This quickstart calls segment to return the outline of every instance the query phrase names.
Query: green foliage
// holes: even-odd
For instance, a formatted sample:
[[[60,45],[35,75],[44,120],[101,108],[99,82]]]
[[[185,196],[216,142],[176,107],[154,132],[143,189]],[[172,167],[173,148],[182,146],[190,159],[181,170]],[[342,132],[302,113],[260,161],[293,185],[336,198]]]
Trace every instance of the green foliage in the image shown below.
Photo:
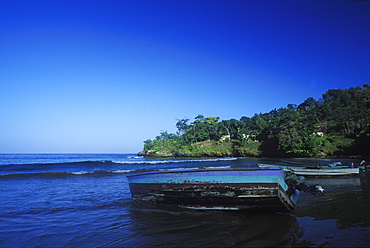
[[[164,156],[172,156],[178,154],[193,156],[302,156],[331,155],[347,153],[370,154],[370,88],[367,84],[363,86],[347,89],[331,89],[322,95],[322,99],[316,100],[311,97],[307,98],[304,102],[298,105],[288,104],[286,108],[274,109],[267,113],[256,114],[252,117],[243,117],[239,120],[233,119],[219,121],[219,117],[206,117],[202,115],[197,115],[192,123],[187,118],[179,120],[176,124],[178,131],[176,135],[163,132],[153,140],[145,140],[143,153]]]
[[[205,142],[199,142],[186,146],[179,150],[180,154],[185,154],[193,156],[204,156],[219,157],[232,156],[233,154],[233,149],[231,145],[231,143],[227,142],[207,141],[203,141]]]
[[[155,140],[148,140],[144,141],[144,147],[143,152],[149,155],[171,156],[174,155],[181,146],[181,139],[177,136],[173,134],[169,134],[167,131],[162,131],[159,136],[157,136]]]
[[[250,142],[241,146],[235,147],[234,153],[237,155],[241,156],[256,157],[260,156],[261,154],[260,149],[261,143],[259,142]]]

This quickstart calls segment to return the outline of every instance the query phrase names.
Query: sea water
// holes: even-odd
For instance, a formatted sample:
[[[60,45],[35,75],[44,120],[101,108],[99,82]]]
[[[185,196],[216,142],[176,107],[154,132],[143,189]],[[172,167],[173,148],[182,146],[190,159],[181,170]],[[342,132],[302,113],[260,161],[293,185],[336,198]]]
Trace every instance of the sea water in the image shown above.
[[[150,247],[154,246],[169,247],[292,247],[315,247],[319,246],[332,247],[370,247],[370,175],[366,173],[359,176],[332,178],[306,178],[307,182],[322,185],[326,190],[325,196],[315,197],[302,192],[294,211],[286,213],[253,213],[234,211],[201,211],[181,209],[174,206],[162,206],[146,204],[132,200],[127,182],[126,175],[144,171],[187,168],[240,167],[253,167],[257,163],[280,162],[278,159],[268,161],[263,159],[233,158],[181,159],[150,159],[131,154],[0,154],[0,247]],[[325,164],[334,161],[320,161]]]

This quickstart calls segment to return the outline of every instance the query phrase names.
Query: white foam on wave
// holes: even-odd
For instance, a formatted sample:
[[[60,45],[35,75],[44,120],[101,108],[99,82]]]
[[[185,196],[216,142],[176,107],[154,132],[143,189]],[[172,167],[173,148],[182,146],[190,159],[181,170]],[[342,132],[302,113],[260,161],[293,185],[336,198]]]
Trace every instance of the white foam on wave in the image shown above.
[[[201,169],[201,168],[197,167],[194,167],[190,168],[172,168],[158,169],[158,171],[173,171],[190,170],[197,170]],[[202,169],[207,169],[213,170],[222,169],[228,169],[232,167],[230,166],[212,166],[210,167],[204,167],[204,168],[202,167]]]
[[[135,170],[117,170],[107,171],[96,170],[92,171],[80,171],[70,172],[70,174],[77,175],[93,174],[96,173],[108,173],[121,174],[128,173],[133,171]]]
[[[203,162],[210,162],[227,161],[231,161],[239,159],[237,158],[213,158],[211,159],[198,159],[180,160],[156,160],[138,161],[112,161],[113,163],[122,164],[158,164],[177,163],[184,163]]]
[[[196,170],[200,168],[196,167],[194,168],[170,168],[162,169],[158,169],[158,171],[174,171],[189,170]]]
[[[205,169],[228,169],[232,167],[230,166],[218,166],[220,167],[214,166],[216,167],[205,167]]]
[[[113,163],[122,164],[158,164],[171,163],[171,161],[112,161]]]
[[[144,158],[141,156],[128,156],[125,158],[130,158],[137,159]]]
[[[91,174],[95,172],[93,171],[77,171],[75,172],[70,172],[71,174],[78,175]]]
[[[135,170],[117,170],[113,171],[110,172],[118,174],[124,173],[128,173],[133,171]]]

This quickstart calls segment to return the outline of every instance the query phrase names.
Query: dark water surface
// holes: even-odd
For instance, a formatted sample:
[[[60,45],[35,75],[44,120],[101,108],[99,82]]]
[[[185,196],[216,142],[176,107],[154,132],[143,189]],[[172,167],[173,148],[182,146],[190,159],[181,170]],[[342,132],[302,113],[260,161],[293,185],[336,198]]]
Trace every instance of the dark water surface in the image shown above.
[[[327,191],[324,196],[316,197],[302,192],[294,211],[289,213],[260,214],[232,211],[196,211],[180,209],[175,207],[153,206],[132,200],[125,175],[141,171],[175,168],[184,168],[252,166],[259,162],[279,162],[279,160],[245,159],[146,159],[132,155],[123,154],[1,154],[0,159],[0,247],[150,247],[154,246],[171,247],[316,247],[370,247],[370,173],[364,173],[359,176],[328,178],[306,178],[307,182],[321,184]],[[303,163],[328,163],[341,160],[297,160]],[[342,161],[344,163],[352,162],[350,160]]]

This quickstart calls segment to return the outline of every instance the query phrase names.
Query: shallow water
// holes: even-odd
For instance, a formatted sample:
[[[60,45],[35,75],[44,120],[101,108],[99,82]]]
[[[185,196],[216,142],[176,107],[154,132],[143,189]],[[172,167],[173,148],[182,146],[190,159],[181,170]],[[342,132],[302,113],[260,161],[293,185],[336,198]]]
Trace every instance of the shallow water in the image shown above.
[[[298,247],[370,247],[370,174],[365,173],[359,176],[334,178],[306,178],[307,182],[321,184],[327,191],[324,196],[316,197],[302,192],[295,210],[289,213],[260,214],[232,211],[196,211],[164,206],[154,206],[132,200],[125,175],[145,170],[177,168],[252,166],[258,162],[272,162],[253,159],[194,159],[190,160],[172,159],[146,159],[130,155],[89,154],[85,155],[74,154],[38,155],[0,155],[0,198],[2,202],[0,206],[0,247],[141,247],[153,246],[176,247],[289,247],[293,246]],[[331,161],[319,161],[325,163]]]

